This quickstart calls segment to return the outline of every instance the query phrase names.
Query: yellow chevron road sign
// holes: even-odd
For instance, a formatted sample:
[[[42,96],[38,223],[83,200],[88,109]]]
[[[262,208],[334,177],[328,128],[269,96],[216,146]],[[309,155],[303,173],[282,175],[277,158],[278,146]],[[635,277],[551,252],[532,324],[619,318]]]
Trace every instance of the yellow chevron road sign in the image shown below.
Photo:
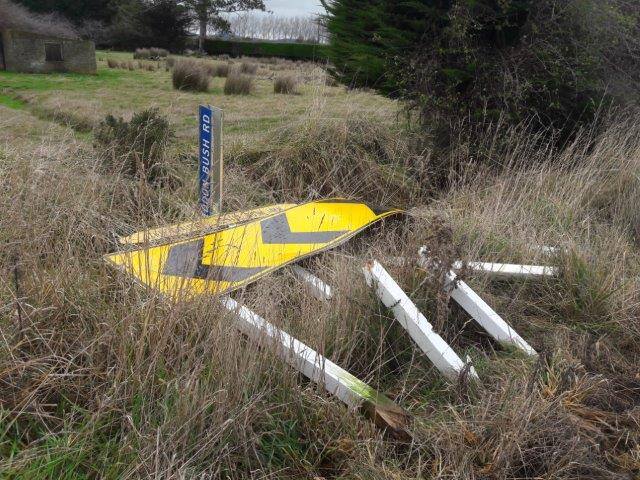
[[[204,217],[194,221],[140,231],[124,237],[119,237],[119,243],[123,245],[131,245],[165,243],[171,240],[176,241],[183,238],[203,235],[235,226],[282,212],[297,205],[295,204],[288,204],[278,204],[242,211]]]
[[[184,299],[201,294],[223,294],[248,284],[271,272],[288,264],[337,246],[372,224],[386,217],[401,212],[397,210],[377,211],[365,204],[342,199],[331,199],[298,205],[272,214],[263,218],[227,228],[205,235],[195,236],[176,242],[105,256],[108,261],[134,276],[143,283],[171,297]]]

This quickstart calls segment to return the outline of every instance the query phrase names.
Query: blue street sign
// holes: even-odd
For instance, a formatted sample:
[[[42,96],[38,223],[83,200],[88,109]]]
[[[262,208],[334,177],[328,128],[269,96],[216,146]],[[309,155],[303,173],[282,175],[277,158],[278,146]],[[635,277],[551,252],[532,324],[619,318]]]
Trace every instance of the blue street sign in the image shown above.
[[[212,120],[213,116],[211,107],[201,105],[199,108],[199,199],[199,208],[202,214],[207,216],[211,214],[211,187],[213,138],[212,129]]]

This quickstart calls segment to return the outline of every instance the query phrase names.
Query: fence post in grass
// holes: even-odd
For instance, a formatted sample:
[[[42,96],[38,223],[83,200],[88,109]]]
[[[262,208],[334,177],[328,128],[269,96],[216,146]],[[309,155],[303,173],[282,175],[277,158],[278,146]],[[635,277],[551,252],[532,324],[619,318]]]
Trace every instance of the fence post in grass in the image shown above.
[[[200,105],[199,110],[199,209],[202,215],[207,216],[212,215],[212,202],[215,202],[216,213],[221,213],[222,209],[223,179],[223,140],[222,135],[223,111],[215,107]]]

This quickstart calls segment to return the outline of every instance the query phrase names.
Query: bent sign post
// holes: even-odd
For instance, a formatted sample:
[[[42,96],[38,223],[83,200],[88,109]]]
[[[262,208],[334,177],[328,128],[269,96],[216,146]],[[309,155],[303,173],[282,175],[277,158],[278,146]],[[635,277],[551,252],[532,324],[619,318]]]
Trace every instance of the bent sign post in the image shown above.
[[[203,215],[208,216],[212,214],[211,204],[215,201],[218,214],[222,209],[222,185],[223,179],[222,126],[223,110],[213,107],[201,105],[199,109],[199,210]]]

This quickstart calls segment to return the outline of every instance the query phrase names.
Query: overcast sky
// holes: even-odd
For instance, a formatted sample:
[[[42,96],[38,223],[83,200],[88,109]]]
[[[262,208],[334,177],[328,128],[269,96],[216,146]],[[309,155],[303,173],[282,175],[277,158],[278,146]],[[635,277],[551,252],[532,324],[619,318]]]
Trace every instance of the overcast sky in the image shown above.
[[[304,16],[316,14],[325,12],[319,0],[265,0],[265,4],[268,10],[272,11],[275,15],[282,16]]]

